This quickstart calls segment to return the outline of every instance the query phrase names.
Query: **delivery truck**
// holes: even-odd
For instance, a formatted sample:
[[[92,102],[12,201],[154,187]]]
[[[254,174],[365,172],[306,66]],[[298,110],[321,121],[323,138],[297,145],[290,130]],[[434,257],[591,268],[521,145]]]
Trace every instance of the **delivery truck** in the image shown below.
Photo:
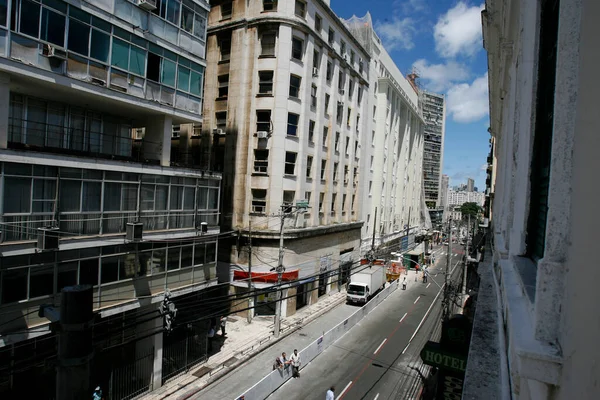
[[[365,265],[361,265],[356,273],[351,275],[347,290],[347,303],[364,305],[372,297],[383,288],[386,280],[386,267],[383,265],[375,265],[371,266]]]

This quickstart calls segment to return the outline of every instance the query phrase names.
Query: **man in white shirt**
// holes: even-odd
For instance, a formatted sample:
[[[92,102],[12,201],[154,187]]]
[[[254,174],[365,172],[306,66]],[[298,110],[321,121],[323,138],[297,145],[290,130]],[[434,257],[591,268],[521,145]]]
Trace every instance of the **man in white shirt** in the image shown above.
[[[333,400],[335,399],[335,395],[334,394],[335,389],[333,386],[327,391],[326,396],[326,400]]]
[[[299,370],[301,363],[300,357],[297,351],[297,349],[295,349],[290,357],[290,362],[292,366],[293,377],[295,378],[300,377]]]

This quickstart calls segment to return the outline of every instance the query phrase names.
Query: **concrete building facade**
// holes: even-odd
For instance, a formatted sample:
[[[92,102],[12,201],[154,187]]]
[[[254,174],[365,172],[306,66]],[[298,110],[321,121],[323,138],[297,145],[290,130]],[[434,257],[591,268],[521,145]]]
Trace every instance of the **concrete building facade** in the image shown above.
[[[491,132],[493,139],[491,254],[478,268],[482,280],[478,296],[463,398],[542,399],[600,398],[597,368],[600,352],[595,343],[600,331],[598,311],[593,307],[600,299],[597,284],[600,274],[594,263],[600,217],[593,211],[596,199],[594,184],[600,164],[597,152],[600,145],[597,97],[600,87],[597,72],[600,65],[600,52],[598,47],[600,4],[592,0],[504,1],[488,0],[482,13],[484,46],[488,53]]]
[[[421,99],[423,110],[423,117],[425,121],[424,136],[423,173],[423,181],[426,206],[430,209],[436,209],[440,206],[441,190],[440,190],[442,174],[445,131],[445,96],[424,90],[423,90],[421,92]]]
[[[48,320],[37,315],[40,304],[59,305],[62,287],[77,285],[93,285],[93,321],[95,386],[100,384],[108,397],[131,396],[161,385],[164,380],[207,356],[201,343],[182,359],[176,347],[195,336],[205,337],[204,322],[193,322],[201,313],[200,301],[205,289],[215,284],[221,175],[197,167],[205,162],[191,153],[181,159],[175,125],[201,123],[205,61],[206,22],[209,9],[207,1],[159,1],[136,4],[125,0],[82,1],[42,1],[16,0],[0,3],[0,355],[0,397],[26,397],[53,392],[56,360],[56,335]],[[181,310],[179,321],[189,319],[185,332],[178,329],[170,336],[163,335],[163,319],[156,309],[168,290],[175,304],[183,299],[198,306],[194,312]],[[143,224],[143,232],[127,241],[125,235],[129,223]]]
[[[338,280],[345,281],[351,264],[359,259],[363,204],[360,200],[364,190],[359,175],[365,146],[369,139],[368,127],[369,55],[325,1],[284,1],[212,1],[207,40],[207,74],[204,109],[204,128],[214,133],[215,154],[221,154],[224,161],[222,230],[240,230],[243,244],[252,232],[254,250],[251,261],[247,251],[238,251],[238,241],[220,253],[220,260],[227,276],[233,269],[247,271],[250,261],[255,272],[268,271],[278,263],[281,219],[277,215],[285,210],[285,249],[282,263],[288,271],[298,270],[299,278],[313,277],[308,281],[286,290],[283,297],[298,291],[296,309],[309,304],[338,284]],[[308,209],[303,214],[295,207],[298,201],[308,203]],[[268,286],[255,297],[257,302],[269,296]],[[284,300],[283,310],[287,310],[288,300]]]
[[[474,202],[481,206],[485,205],[484,204],[485,198],[485,193],[471,191],[461,190],[447,189],[447,203],[449,207],[456,206],[460,206],[467,202]]]
[[[467,182],[466,191],[469,192],[473,192],[474,190],[474,179],[472,178],[467,178]]]
[[[396,241],[395,249],[405,249],[414,242],[414,235],[423,226],[422,215],[422,189],[423,137],[424,122],[422,117],[417,94],[395,64],[373,29],[370,14],[360,18],[354,17],[345,23],[370,53],[370,87],[368,101],[372,118],[368,118],[368,139],[364,154],[366,162],[362,164],[359,175],[367,187],[361,198],[364,205],[362,212],[362,218],[365,222],[362,233],[362,245],[363,253],[371,248],[375,236],[375,246],[392,246]]]

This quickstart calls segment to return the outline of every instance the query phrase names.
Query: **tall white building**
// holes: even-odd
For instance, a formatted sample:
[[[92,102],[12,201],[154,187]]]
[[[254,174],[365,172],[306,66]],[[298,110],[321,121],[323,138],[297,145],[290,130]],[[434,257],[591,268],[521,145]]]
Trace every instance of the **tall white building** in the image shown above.
[[[418,95],[390,57],[373,29],[370,14],[362,18],[354,17],[346,22],[350,29],[371,53],[369,103],[370,111],[368,139],[364,153],[365,158],[359,174],[367,189],[362,196],[363,205],[362,217],[365,222],[362,233],[363,243],[363,250],[370,249],[374,230],[376,246],[386,243],[390,245],[408,235],[399,248],[406,248],[413,239],[416,228],[421,226],[422,191],[423,131],[424,122],[419,109]]]
[[[600,399],[599,372],[600,348],[595,344],[600,334],[599,290],[600,270],[596,263],[600,217],[596,210],[600,146],[598,107],[600,52],[598,45],[600,5],[596,0],[501,1],[487,0],[483,13],[483,36],[488,62],[491,133],[493,137],[492,210],[490,254],[477,268],[482,280],[478,291],[473,330],[465,378],[464,398],[556,399]]]
[[[423,110],[423,117],[425,121],[424,136],[423,173],[423,181],[426,206],[430,209],[437,209],[440,205],[441,190],[440,192],[442,173],[445,131],[445,96],[424,90],[421,93],[421,98]]]
[[[447,194],[448,206],[460,206],[467,202],[474,202],[481,206],[483,206],[485,199],[485,193],[479,192],[460,190],[448,189]]]
[[[56,331],[37,313],[41,304],[60,305],[62,288],[74,285],[92,285],[93,294],[94,380],[89,389],[101,384],[108,398],[131,397],[162,385],[163,381],[205,358],[206,349],[191,338],[204,336],[207,328],[197,320],[206,309],[200,299],[216,281],[216,260],[219,217],[220,175],[198,166],[207,165],[206,160],[193,154],[180,158],[178,131],[172,125],[200,123],[202,118],[205,43],[208,2],[202,0],[137,2],[118,0],[88,1],[45,1],[16,0],[0,2],[0,360],[0,398],[52,396],[56,373]],[[184,300],[196,306],[178,313],[179,321],[190,321],[169,335],[163,334],[163,318],[157,309],[168,290],[174,303]],[[173,351],[187,345],[188,339],[195,343],[185,357],[173,357]],[[126,229],[142,229],[127,238]],[[84,399],[88,392],[71,395]],[[200,238],[200,227],[208,228]]]
[[[467,178],[467,184],[466,191],[469,192],[473,192],[474,190],[474,179],[472,178]]]
[[[207,44],[207,74],[204,109],[204,128],[213,133],[216,158],[225,160],[223,178],[223,210],[222,229],[241,230],[241,244],[248,238],[250,226],[254,240],[253,271],[269,271],[278,261],[280,219],[272,216],[302,200],[308,202],[307,213],[291,212],[285,220],[285,247],[283,266],[300,278],[319,275],[319,279],[313,279],[287,289],[283,298],[298,295],[283,302],[283,316],[294,313],[296,309],[317,301],[319,297],[346,280],[353,262],[359,260],[363,204],[361,197],[366,187],[358,171],[366,161],[363,156],[365,147],[369,142],[368,121],[371,116],[369,108],[369,54],[324,1],[282,0],[237,0],[216,2],[210,11]],[[248,252],[239,250],[237,242],[220,254],[224,270],[248,271]],[[264,292],[257,293],[256,301],[264,299],[270,294],[267,287]],[[234,278],[237,291],[247,290],[245,281],[238,288]]]

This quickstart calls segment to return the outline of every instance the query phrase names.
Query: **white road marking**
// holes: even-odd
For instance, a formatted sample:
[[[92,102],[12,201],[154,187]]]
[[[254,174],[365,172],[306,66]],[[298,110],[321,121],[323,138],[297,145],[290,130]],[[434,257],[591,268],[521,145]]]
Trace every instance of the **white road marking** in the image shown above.
[[[344,394],[348,389],[351,386],[352,382],[351,380],[342,391],[339,396],[335,397],[338,399],[342,398]]]
[[[420,297],[419,295],[416,300],[415,300],[413,304],[415,304],[419,301]]]
[[[410,344],[411,343],[407,344],[405,348],[403,350],[401,354],[404,354],[408,348]]]
[[[426,287],[426,289],[432,284],[430,283],[428,283]]]
[[[405,318],[406,318],[407,314],[406,312],[402,317],[399,322],[401,323]]]
[[[379,394],[378,392],[373,400],[377,400],[379,396]]]
[[[374,353],[375,354],[377,354],[383,345],[386,343],[387,339],[387,338],[382,341],[382,342],[377,348]]]

